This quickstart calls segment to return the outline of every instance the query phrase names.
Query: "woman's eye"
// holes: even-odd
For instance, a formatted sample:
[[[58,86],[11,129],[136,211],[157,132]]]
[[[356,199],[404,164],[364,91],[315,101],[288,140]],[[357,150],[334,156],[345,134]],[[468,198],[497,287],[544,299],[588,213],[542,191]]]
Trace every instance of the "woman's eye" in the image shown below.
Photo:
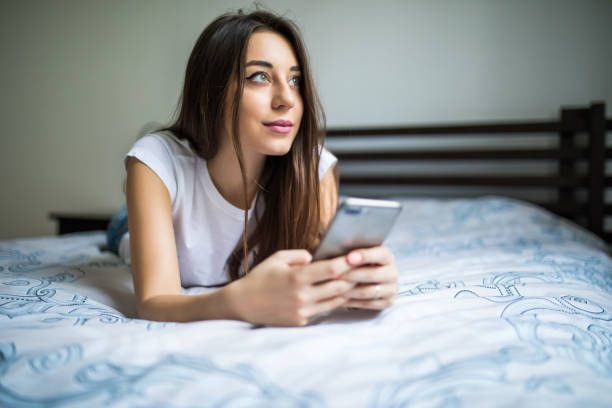
[[[297,87],[299,87],[301,84],[301,77],[299,76],[295,76],[290,79],[290,85]]]
[[[252,81],[254,82],[263,83],[268,81],[267,76],[262,72],[256,72],[248,77],[247,79]]]

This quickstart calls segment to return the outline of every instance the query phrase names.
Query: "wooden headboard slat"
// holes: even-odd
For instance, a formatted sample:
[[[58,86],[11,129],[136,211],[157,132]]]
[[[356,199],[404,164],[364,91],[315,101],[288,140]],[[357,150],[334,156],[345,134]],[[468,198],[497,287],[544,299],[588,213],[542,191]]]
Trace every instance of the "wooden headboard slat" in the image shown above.
[[[604,222],[604,215],[603,211],[604,201],[605,165],[605,105],[602,103],[594,103],[588,113],[590,137],[589,144],[590,157],[589,164],[588,200],[589,206],[587,217],[587,225],[590,230],[600,236],[603,234]]]
[[[553,133],[558,133],[562,131],[577,131],[586,129],[588,121],[582,114],[588,113],[588,109],[578,108],[565,108],[582,115],[572,115],[567,122],[556,121],[512,122],[501,122],[437,125],[426,126],[422,125],[395,127],[338,128],[328,129],[325,135],[335,137],[360,137],[383,136],[419,136],[423,135],[438,136],[459,136],[471,134],[517,134],[534,133],[538,134]]]
[[[555,149],[526,149],[490,150],[456,150],[452,151],[444,150],[417,150],[393,152],[345,152],[339,151],[334,154],[342,161],[355,160],[383,160],[387,161],[400,160],[472,160],[477,159],[481,160],[492,159],[517,160],[531,160],[548,159],[552,160],[567,159],[573,160],[582,159],[588,159],[588,153],[586,149],[563,150]],[[612,154],[612,148],[609,153]]]
[[[357,175],[351,174],[341,176],[341,183],[355,185],[355,184],[366,185],[436,185],[486,186],[514,186],[537,187],[579,187],[584,185],[587,181],[587,177],[565,177],[543,176],[539,177],[533,176],[456,176],[452,175],[446,176],[414,176],[392,175],[377,176],[373,175]]]

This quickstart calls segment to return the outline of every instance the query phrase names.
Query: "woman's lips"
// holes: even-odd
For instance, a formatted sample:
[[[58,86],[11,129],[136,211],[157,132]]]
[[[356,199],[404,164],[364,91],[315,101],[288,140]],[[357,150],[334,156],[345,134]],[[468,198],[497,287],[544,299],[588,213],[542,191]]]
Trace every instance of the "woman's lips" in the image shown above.
[[[291,121],[281,120],[280,120],[268,123],[264,123],[264,127],[265,126],[272,131],[277,133],[284,134],[291,132],[292,128],[293,125]]]

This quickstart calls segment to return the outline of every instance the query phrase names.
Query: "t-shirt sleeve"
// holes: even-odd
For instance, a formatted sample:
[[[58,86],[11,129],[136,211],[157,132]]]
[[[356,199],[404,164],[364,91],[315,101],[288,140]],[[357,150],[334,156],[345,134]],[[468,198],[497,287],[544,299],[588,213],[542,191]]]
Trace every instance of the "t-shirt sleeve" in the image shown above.
[[[321,180],[329,168],[330,168],[338,162],[337,158],[330,152],[324,147],[321,148],[321,153],[318,172],[319,178]]]
[[[127,170],[127,161],[128,157],[135,157],[149,167],[162,181],[165,185],[170,195],[173,205],[177,192],[177,171],[176,160],[168,143],[162,136],[155,134],[148,134],[139,139],[128,152],[124,157],[124,164]]]

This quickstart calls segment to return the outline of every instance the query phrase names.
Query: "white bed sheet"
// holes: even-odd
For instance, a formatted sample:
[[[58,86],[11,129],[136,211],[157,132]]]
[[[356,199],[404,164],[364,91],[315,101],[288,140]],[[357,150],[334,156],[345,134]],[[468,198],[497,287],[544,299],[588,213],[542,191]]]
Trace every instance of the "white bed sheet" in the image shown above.
[[[113,406],[122,407],[268,406],[331,407],[579,406],[583,407],[612,406],[612,263],[607,246],[596,237],[573,224],[530,204],[502,197],[485,197],[477,199],[453,200],[417,199],[403,200],[404,211],[386,243],[396,255],[400,285],[396,304],[383,312],[339,310],[302,328],[255,327],[238,321],[212,321],[183,324],[152,322],[136,319],[130,270],[116,256],[100,250],[105,236],[100,232],[0,242],[0,406],[21,407]]]

